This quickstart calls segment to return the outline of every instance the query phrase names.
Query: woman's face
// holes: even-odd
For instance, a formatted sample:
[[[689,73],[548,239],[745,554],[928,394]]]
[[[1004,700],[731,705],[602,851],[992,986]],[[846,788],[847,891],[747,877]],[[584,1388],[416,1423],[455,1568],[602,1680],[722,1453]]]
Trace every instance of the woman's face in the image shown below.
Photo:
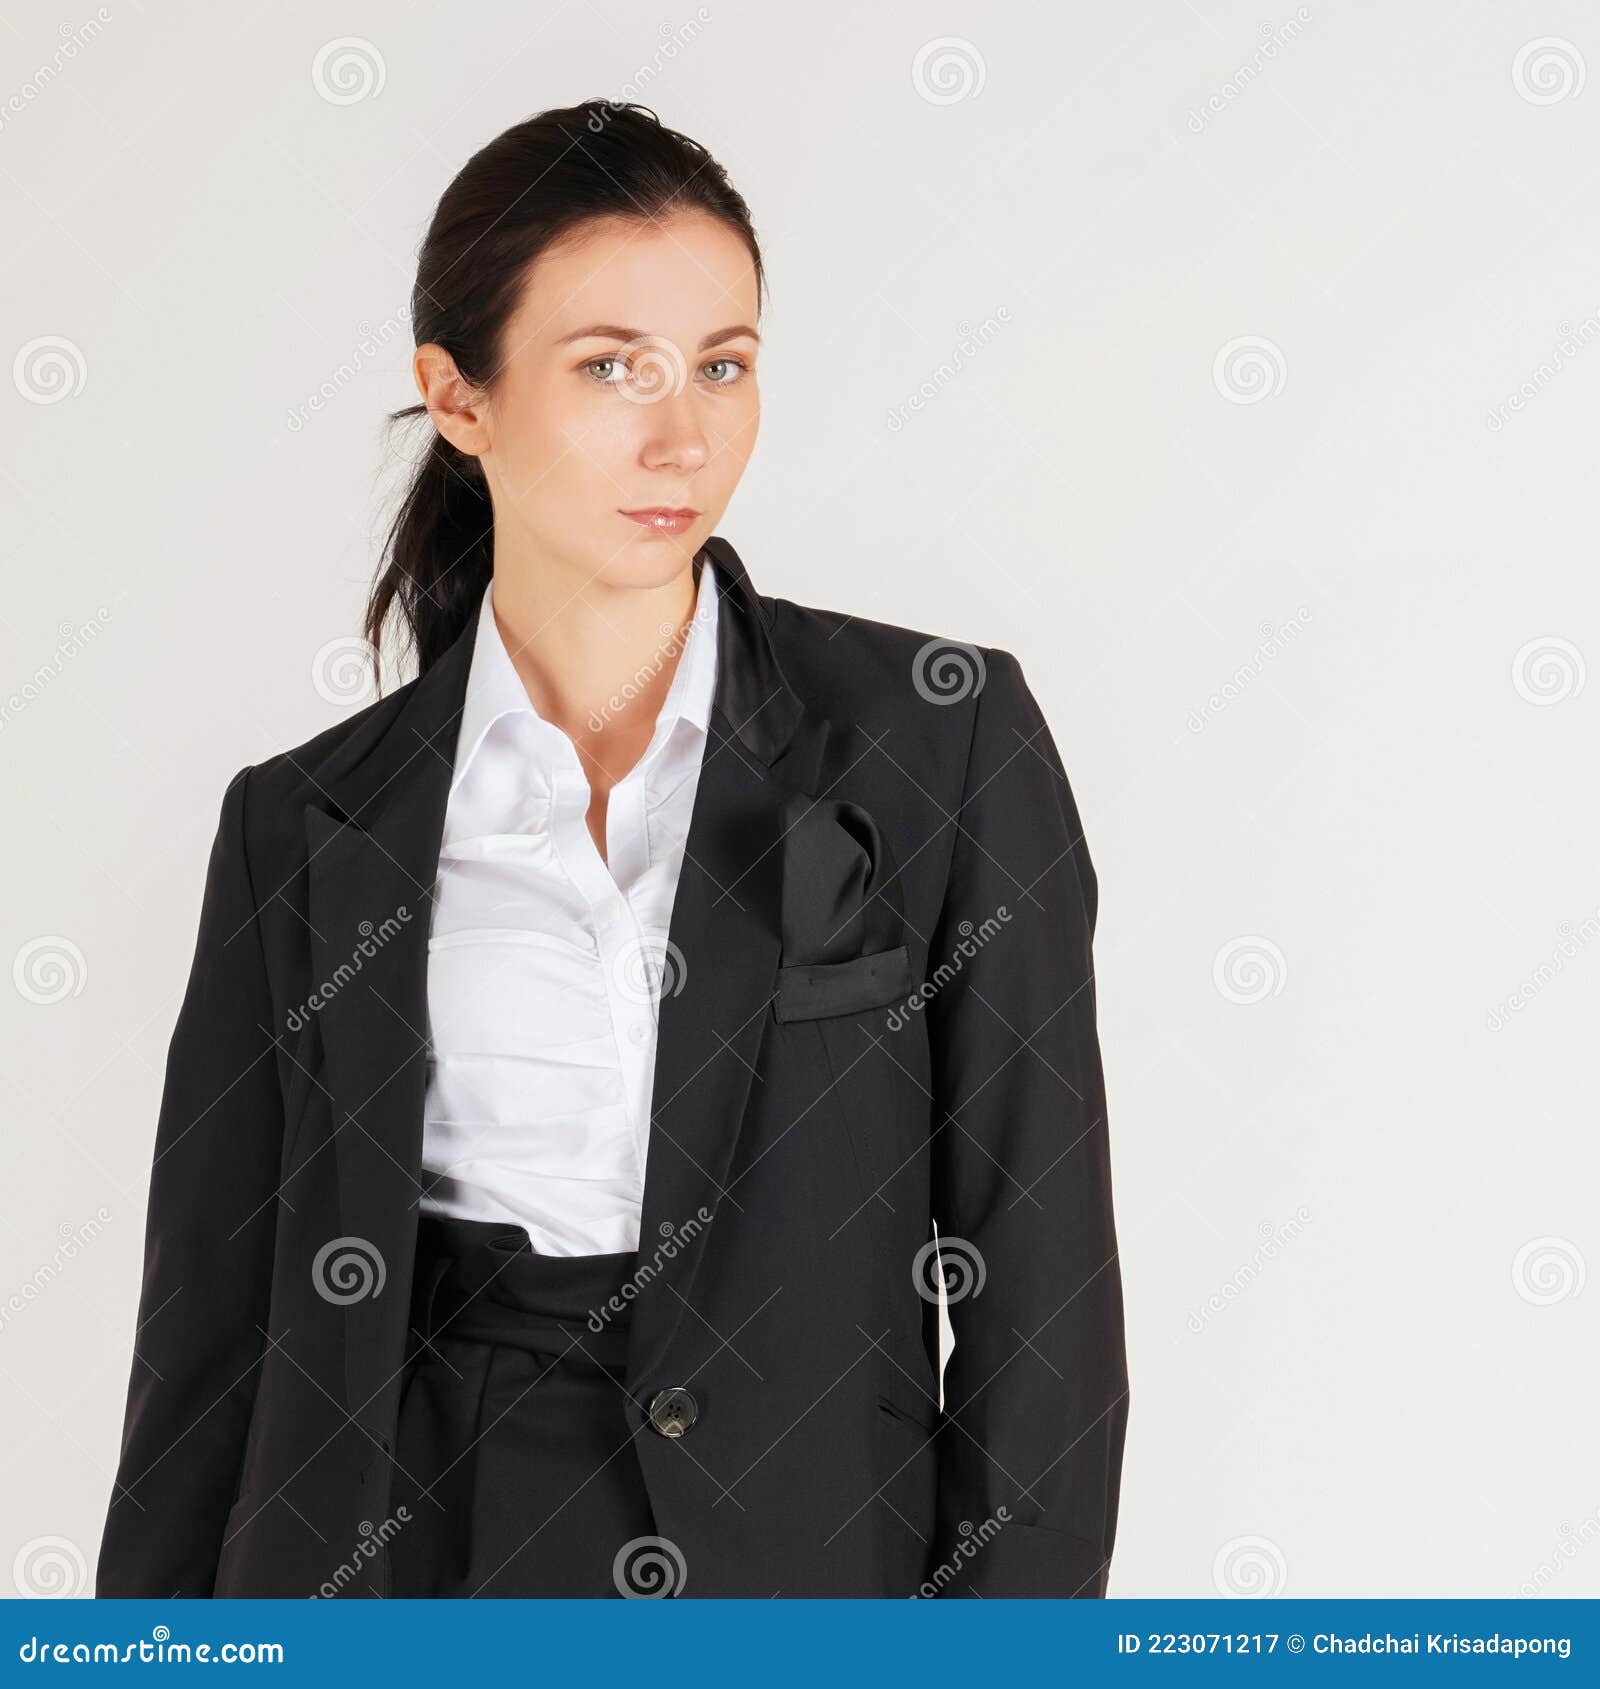
[[[498,545],[571,570],[577,586],[592,579],[618,586],[657,586],[677,577],[715,529],[749,461],[760,421],[756,374],[758,297],[754,263],[742,240],[718,220],[695,212],[652,223],[595,220],[536,260],[502,342],[500,381],[446,421],[460,426],[447,437],[481,458],[493,499]],[[662,509],[692,516],[650,520],[642,514]]]

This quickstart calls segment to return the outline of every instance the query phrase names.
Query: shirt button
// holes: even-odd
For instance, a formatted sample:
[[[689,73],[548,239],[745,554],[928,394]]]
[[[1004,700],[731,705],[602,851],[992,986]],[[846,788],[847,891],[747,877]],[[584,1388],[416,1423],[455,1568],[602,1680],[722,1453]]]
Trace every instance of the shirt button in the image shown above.
[[[639,1045],[643,1043],[647,1035],[647,1026],[642,1022],[635,1022],[629,1026],[627,1036],[634,1045]]]
[[[656,1391],[650,1401],[648,1411],[650,1422],[657,1432],[670,1438],[680,1438],[690,1429],[699,1417],[699,1406],[693,1394],[684,1386],[674,1386]]]

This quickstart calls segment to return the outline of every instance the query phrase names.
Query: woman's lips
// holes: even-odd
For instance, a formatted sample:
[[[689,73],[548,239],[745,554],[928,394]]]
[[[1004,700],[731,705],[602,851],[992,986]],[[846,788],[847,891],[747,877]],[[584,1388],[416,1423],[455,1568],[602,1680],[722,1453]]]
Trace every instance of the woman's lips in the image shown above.
[[[642,525],[664,534],[678,535],[687,530],[699,516],[699,510],[677,507],[650,507],[640,509],[619,511],[622,515]]]

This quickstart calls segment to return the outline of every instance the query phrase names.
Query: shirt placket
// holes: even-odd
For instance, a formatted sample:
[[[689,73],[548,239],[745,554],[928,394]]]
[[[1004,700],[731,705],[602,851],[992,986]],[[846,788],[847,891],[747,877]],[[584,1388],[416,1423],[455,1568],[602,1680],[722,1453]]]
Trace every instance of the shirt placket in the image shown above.
[[[648,854],[642,783],[631,774],[610,791],[607,810],[607,854],[617,871],[607,867],[587,827],[587,810],[592,791],[569,740],[558,775],[553,820],[562,861],[588,903],[633,1134],[638,1187],[642,1192],[646,1149],[640,1102],[654,1014],[652,975],[654,963],[631,902],[620,886],[634,884]]]

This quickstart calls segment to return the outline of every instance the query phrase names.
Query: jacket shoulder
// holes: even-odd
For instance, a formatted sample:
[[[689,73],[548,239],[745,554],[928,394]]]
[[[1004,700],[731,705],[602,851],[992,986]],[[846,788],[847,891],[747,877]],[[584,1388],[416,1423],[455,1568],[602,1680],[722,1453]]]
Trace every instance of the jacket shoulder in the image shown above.
[[[872,721],[929,718],[931,704],[968,716],[996,670],[1009,679],[1021,676],[1017,659],[1007,650],[927,629],[918,629],[779,598],[769,600],[774,616],[774,637],[787,678],[800,692],[836,718]],[[943,715],[939,730],[947,738],[953,716]]]
[[[253,852],[271,853],[275,845],[286,845],[298,852],[303,834],[303,806],[327,794],[325,776],[329,770],[356,762],[390,727],[418,683],[414,678],[305,740],[244,768],[234,779],[247,785],[244,826]]]
[[[987,743],[1016,723],[1035,728],[1042,719],[1017,657],[1006,648],[781,599],[771,599],[774,644],[786,678],[810,705],[839,725],[849,725],[884,743],[899,768],[932,791],[946,788],[953,774],[958,790],[980,739]],[[980,708],[994,728],[986,732],[978,728]]]

